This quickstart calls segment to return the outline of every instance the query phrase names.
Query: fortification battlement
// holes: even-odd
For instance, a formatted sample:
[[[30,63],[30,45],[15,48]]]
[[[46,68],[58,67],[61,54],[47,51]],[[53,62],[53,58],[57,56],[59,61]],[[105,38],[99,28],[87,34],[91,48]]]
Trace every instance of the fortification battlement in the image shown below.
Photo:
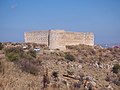
[[[45,44],[51,49],[57,49],[64,50],[67,44],[68,45],[75,45],[82,44],[89,45],[93,46],[94,44],[94,33],[90,32],[85,33],[81,32],[68,32],[67,30],[67,32],[63,30],[43,30],[41,31],[25,32],[24,34],[25,42],[28,43],[34,43]]]

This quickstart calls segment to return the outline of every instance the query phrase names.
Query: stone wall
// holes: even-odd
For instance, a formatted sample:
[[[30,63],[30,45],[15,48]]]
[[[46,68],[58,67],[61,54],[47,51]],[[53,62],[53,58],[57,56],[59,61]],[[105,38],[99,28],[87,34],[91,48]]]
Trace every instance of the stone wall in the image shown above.
[[[65,49],[65,41],[64,43],[65,37],[64,39],[65,31],[63,30],[50,30],[50,34],[49,32],[50,36],[50,43],[49,48],[52,49],[61,49],[61,50]]]
[[[50,49],[57,49],[64,50],[66,47],[66,45],[75,45],[82,44],[89,45],[93,46],[94,44],[94,35],[93,33],[89,33],[75,32],[66,32],[63,30],[50,30],[46,31],[46,30],[44,31],[28,32],[24,34],[25,38],[25,42],[33,43],[46,44],[48,46],[49,46]]]
[[[85,35],[85,45],[88,45],[93,46],[94,44],[94,33],[89,33],[88,31]]]
[[[65,40],[67,46],[68,45],[74,45],[81,44],[85,44],[84,40],[85,42],[85,37],[84,33],[76,32],[66,32],[65,34],[66,42]]]
[[[41,31],[29,32],[25,32],[24,35],[25,39],[24,37],[26,43],[35,43],[44,44],[48,45],[48,31],[44,30],[46,31]]]

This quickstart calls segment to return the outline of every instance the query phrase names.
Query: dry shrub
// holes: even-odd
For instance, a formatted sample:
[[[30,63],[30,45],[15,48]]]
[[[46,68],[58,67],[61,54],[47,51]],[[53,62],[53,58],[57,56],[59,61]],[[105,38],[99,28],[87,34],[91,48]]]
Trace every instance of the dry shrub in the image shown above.
[[[25,52],[23,50],[21,47],[12,47],[10,48],[5,48],[5,55],[8,59],[10,61],[15,62],[15,64],[17,64],[20,68],[20,70],[21,68],[23,72],[24,71],[34,75],[38,75],[40,69],[41,63],[39,60],[36,60],[36,52],[31,49],[29,51]]]
[[[17,53],[21,56],[23,56],[24,52],[22,48],[23,47],[12,47],[8,48],[5,48],[5,54],[8,54],[12,52],[15,53]]]
[[[65,59],[72,61],[75,61],[75,57],[72,53],[68,52],[66,53],[65,54]]]
[[[79,82],[74,82],[72,86],[71,87],[72,90],[80,90],[81,86],[81,83]]]
[[[35,51],[31,49],[32,50],[30,50],[26,53],[33,57],[36,58],[36,52]]]
[[[53,70],[52,75],[54,78],[58,78],[58,74],[60,74],[56,71],[54,71]]]
[[[0,50],[4,49],[3,48],[3,45],[0,41]]]
[[[24,54],[24,58],[31,60],[36,58],[37,55],[35,51],[31,49]]]
[[[67,73],[69,75],[74,75],[74,71],[72,71],[68,70]]]
[[[4,66],[2,61],[0,61],[0,73],[4,73]]]
[[[41,63],[41,62],[37,60],[32,60],[34,61],[22,59],[18,62],[18,65],[20,65],[20,67],[22,70],[23,71],[27,72],[34,75],[38,75],[39,71],[41,68],[40,69]]]

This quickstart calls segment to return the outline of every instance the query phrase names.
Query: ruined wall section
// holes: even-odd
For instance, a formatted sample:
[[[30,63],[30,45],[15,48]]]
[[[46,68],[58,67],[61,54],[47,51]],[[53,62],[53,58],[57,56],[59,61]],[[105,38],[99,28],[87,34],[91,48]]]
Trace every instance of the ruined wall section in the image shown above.
[[[49,48],[52,49],[56,49],[65,50],[65,41],[64,43],[65,38],[64,35],[65,31],[63,30],[51,30],[49,31],[50,39],[49,37],[50,41]]]
[[[73,45],[84,44],[85,42],[85,37],[84,33],[76,32],[66,32],[65,35],[66,42],[65,40],[66,44],[67,45]]]
[[[93,33],[89,33],[75,32],[66,32],[63,30],[49,30],[47,31],[46,30],[42,31],[30,32],[24,33],[25,41],[27,43],[32,43],[45,44],[50,47],[48,48],[51,49],[57,49],[64,50],[66,49],[66,45],[75,45],[82,44],[89,45],[93,46],[94,44],[94,35]]]
[[[48,31],[44,30],[46,31],[41,31],[29,32],[25,32],[24,34],[26,44],[27,43],[33,43],[44,44],[48,45]]]
[[[90,32],[90,34],[88,31],[85,35],[85,45],[89,45],[92,46],[94,45],[94,33]]]

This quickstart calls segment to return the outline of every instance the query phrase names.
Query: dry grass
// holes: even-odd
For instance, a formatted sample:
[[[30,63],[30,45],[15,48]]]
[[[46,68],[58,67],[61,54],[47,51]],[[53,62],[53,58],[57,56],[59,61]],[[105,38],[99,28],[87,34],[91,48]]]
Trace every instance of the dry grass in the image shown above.
[[[110,62],[113,64],[120,62],[120,48],[110,48],[106,49],[98,47],[92,47],[84,45],[79,45],[75,46],[68,46],[67,48],[69,52],[65,52],[59,51],[52,52],[48,51],[37,55],[39,57],[35,58],[33,54],[33,59],[29,60],[28,58],[22,57],[19,59],[17,63],[15,62],[13,62],[7,61],[4,55],[4,53],[1,53],[0,66],[0,90],[42,90],[43,88],[43,76],[47,73],[50,80],[50,84],[49,82],[47,85],[48,90],[54,90],[52,89],[59,90],[69,90],[75,90],[80,89],[78,90],[83,90],[84,86],[83,84],[79,87],[81,83],[77,82],[80,80],[74,80],[73,78],[83,77],[85,76],[89,76],[93,77],[96,81],[97,84],[95,88],[98,90],[101,88],[107,88],[107,85],[109,85],[109,81],[106,81],[107,74],[110,72],[112,74],[111,69],[103,68],[98,68],[94,66],[93,66],[89,64],[93,64],[97,61],[101,63],[99,64],[107,64]],[[119,86],[115,84],[113,84],[117,82],[112,82],[110,85],[112,86],[114,90],[120,90],[120,88]],[[30,73],[31,66],[33,71],[40,69],[39,70],[36,75]],[[53,74],[54,71],[59,73],[55,74],[54,76],[58,76],[57,77],[53,77]],[[62,76],[65,75],[69,75],[70,77],[74,77],[72,78]],[[119,77],[119,73],[117,74],[113,74],[117,77]],[[75,58],[73,59],[75,60],[71,59],[71,55]],[[68,58],[66,58],[66,55],[68,55]],[[48,71],[45,71],[47,67]],[[107,76],[110,78],[113,76]],[[34,66],[35,68],[34,70],[33,68]],[[20,62],[22,61],[23,63]],[[25,68],[25,72],[24,70]]]

